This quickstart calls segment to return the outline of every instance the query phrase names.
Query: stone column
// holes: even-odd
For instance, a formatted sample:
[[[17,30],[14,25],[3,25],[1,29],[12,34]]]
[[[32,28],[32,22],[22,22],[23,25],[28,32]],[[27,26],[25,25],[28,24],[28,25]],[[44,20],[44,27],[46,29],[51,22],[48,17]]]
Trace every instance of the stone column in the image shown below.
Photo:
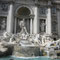
[[[34,33],[32,31],[33,27],[32,23],[33,25],[32,18],[30,21],[30,34]]]
[[[58,27],[58,34],[60,38],[60,10],[57,10],[57,15]]]
[[[51,27],[52,29],[51,24],[51,8],[49,6],[48,9],[46,10],[48,10],[46,23],[47,27],[46,25],[46,32],[47,34],[51,34],[52,33],[51,30],[52,32]]]
[[[38,8],[39,7],[35,6],[34,11],[34,16],[35,14],[34,19],[34,28],[33,31],[34,29],[33,33],[36,34],[38,33]]]
[[[15,24],[14,29],[14,33],[16,33],[16,26],[17,20],[16,22],[17,18],[15,16],[15,22],[14,26]]]
[[[13,32],[13,3],[10,3],[8,12],[7,21],[7,32]]]

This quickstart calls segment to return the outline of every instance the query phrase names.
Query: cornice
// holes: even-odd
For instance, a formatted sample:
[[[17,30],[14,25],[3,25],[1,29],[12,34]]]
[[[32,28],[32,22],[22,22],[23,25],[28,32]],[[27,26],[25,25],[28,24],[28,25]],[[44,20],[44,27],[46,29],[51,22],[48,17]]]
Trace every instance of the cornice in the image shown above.
[[[51,1],[51,3],[60,4],[60,0],[35,0],[35,3],[38,3],[39,1],[43,1],[44,3],[46,1],[48,2],[48,1]],[[16,2],[16,1],[19,1],[19,0],[0,0],[0,2]],[[21,2],[22,0],[20,0]],[[32,0],[32,1],[34,1]],[[24,0],[25,1],[25,0]],[[26,0],[27,1],[27,0]]]
[[[0,0],[0,2],[15,2],[15,0]]]
[[[52,2],[52,3],[56,4],[60,4],[60,0],[51,0]]]

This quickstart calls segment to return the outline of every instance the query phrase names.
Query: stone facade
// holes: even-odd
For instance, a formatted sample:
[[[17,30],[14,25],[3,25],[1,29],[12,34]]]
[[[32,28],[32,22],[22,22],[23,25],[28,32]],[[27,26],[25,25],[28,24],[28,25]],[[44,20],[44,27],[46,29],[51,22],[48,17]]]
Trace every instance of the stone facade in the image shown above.
[[[53,35],[53,37],[59,36],[60,38],[60,1],[58,0],[1,0],[0,3],[0,34],[1,36],[3,32],[6,31],[10,33],[15,33],[13,34],[20,32],[21,28],[19,26],[19,22],[23,20],[24,20],[26,28],[28,33],[33,34],[38,34],[43,33],[41,34],[47,33],[45,34]]]

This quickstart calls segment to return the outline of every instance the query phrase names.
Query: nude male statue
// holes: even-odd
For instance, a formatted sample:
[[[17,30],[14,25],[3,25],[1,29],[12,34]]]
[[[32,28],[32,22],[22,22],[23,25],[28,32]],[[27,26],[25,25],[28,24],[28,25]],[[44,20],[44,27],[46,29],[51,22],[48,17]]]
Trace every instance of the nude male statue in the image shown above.
[[[23,33],[28,34],[27,30],[25,26],[24,19],[22,21],[21,20],[19,24],[21,29],[22,29],[20,33]]]

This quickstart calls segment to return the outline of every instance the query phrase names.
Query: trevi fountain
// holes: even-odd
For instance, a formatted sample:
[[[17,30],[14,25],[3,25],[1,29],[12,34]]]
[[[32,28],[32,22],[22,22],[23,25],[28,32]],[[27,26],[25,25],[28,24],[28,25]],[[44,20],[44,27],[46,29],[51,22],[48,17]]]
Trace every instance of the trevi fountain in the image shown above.
[[[6,32],[3,33],[3,36],[0,36],[0,57],[12,56],[15,57],[28,57],[26,58],[30,57],[32,58],[35,57],[46,56],[54,58],[59,58],[60,54],[60,39],[56,41],[53,40],[50,35],[46,34],[30,34],[28,33],[24,23],[24,19],[23,21],[21,21],[19,25],[20,25],[21,29],[21,32],[16,34],[14,34]],[[12,60],[14,59],[9,59]]]

